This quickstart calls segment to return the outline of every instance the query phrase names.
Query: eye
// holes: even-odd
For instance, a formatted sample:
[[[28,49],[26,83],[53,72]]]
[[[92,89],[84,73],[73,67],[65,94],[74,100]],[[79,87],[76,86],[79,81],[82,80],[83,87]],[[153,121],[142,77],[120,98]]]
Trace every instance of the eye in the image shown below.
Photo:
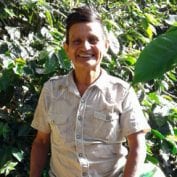
[[[98,41],[98,38],[94,37],[90,37],[89,40],[90,45],[91,44],[95,44],[98,43],[99,39]]]
[[[82,42],[81,41],[80,39],[76,39],[72,41],[72,44],[74,45],[78,45]]]

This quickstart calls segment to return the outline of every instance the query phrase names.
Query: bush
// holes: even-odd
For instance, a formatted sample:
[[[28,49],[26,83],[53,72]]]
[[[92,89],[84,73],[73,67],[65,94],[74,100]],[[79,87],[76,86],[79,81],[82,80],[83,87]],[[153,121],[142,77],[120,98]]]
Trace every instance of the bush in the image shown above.
[[[95,7],[100,13],[106,26],[111,43],[109,52],[102,65],[108,72],[129,82],[132,82],[134,75],[134,66],[141,52],[146,45],[169,28],[176,17],[177,6],[175,1],[166,2],[162,1],[130,1],[126,0],[118,2],[101,1],[97,2],[90,0],[71,1],[65,0],[58,1],[54,0],[47,1],[43,0],[0,0],[0,72],[0,143],[2,144],[0,148],[0,176],[25,177],[29,174],[29,156],[31,145],[35,132],[30,126],[39,95],[43,84],[50,76],[65,74],[72,68],[66,56],[62,47],[64,39],[64,21],[68,12],[74,7],[84,4],[89,4]],[[145,114],[149,121],[153,129],[147,136],[147,160],[160,165],[165,173],[170,177],[176,176],[176,160],[177,148],[176,144],[177,128],[176,116],[177,118],[176,102],[177,98],[176,81],[176,69],[173,69],[159,78],[154,79],[147,82],[134,85],[134,87],[137,92]],[[44,172],[43,177],[48,175]]]

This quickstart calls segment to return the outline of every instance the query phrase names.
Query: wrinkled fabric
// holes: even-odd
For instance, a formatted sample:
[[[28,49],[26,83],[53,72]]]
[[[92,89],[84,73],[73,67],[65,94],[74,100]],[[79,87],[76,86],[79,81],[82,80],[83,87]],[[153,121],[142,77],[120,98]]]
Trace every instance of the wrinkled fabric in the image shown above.
[[[73,70],[67,75],[54,77],[45,83],[41,93],[32,123],[32,127],[40,131],[51,134],[51,147],[50,174],[51,177],[79,177],[83,176],[96,177],[116,177],[126,161],[127,149],[122,144],[127,136],[138,131],[151,129],[150,128],[144,116],[134,91],[129,84],[115,77],[108,75],[103,69],[102,74],[84,93],[81,98],[73,79]]]

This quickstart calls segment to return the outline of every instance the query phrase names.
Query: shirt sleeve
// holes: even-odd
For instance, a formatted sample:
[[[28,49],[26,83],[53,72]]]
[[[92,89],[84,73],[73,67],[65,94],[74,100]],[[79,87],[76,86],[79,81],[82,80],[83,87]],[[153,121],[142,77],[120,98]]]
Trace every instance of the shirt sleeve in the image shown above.
[[[122,106],[122,112],[121,116],[120,123],[122,134],[123,137],[127,137],[129,135],[137,132],[142,130],[146,132],[149,131],[150,131],[150,127],[148,123],[147,124],[147,120],[144,115],[140,105],[139,101],[133,88],[130,88],[123,101]]]
[[[47,87],[47,83],[46,83],[43,88],[40,95],[37,106],[35,111],[33,120],[31,124],[32,127],[42,132],[46,133],[50,133],[50,127],[48,121],[48,112],[50,100],[49,88]]]

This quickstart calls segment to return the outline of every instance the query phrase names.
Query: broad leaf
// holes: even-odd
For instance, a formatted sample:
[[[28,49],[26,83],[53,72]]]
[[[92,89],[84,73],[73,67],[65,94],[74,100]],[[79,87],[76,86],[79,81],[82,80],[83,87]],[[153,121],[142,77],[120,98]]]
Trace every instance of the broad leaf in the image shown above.
[[[160,36],[147,45],[141,53],[135,65],[135,70],[134,83],[140,82],[144,82],[155,78],[160,77],[166,72],[173,68],[177,63],[177,29],[172,31],[171,31]]]
[[[151,131],[154,136],[161,140],[164,140],[165,138],[165,136],[161,134],[158,130],[152,129]]]
[[[23,160],[24,156],[24,152],[21,150],[19,150],[15,148],[12,150],[12,155],[20,162]]]
[[[5,174],[3,175],[8,176],[9,175],[11,171],[15,170],[15,166],[19,163],[15,162],[9,161],[0,169],[0,174]]]

